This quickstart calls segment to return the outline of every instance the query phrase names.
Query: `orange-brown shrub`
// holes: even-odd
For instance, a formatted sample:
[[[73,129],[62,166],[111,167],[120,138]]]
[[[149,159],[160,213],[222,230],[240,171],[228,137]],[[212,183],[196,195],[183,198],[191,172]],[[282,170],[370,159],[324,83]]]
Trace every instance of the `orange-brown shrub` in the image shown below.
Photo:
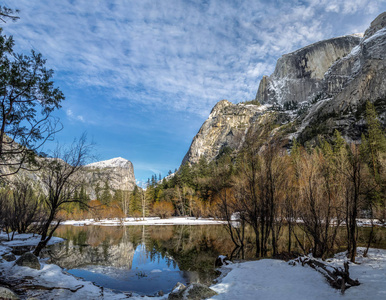
[[[163,219],[172,216],[174,212],[174,207],[172,203],[170,202],[165,201],[161,201],[159,202],[155,202],[153,206],[153,214]]]

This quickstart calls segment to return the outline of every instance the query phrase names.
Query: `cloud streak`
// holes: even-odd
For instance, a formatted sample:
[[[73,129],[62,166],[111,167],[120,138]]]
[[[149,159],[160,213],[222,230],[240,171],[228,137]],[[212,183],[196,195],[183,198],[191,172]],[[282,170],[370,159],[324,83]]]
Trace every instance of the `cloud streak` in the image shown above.
[[[171,0],[165,1],[143,0],[94,0],[91,5],[89,0],[19,0],[11,4],[21,10],[19,22],[3,24],[5,34],[13,34],[16,43],[17,51],[27,53],[31,48],[42,53],[47,60],[47,66],[55,70],[55,81],[65,93],[67,99],[63,104],[63,111],[58,112],[65,126],[61,134],[73,137],[75,130],[87,130],[101,146],[101,159],[107,159],[117,156],[127,157],[135,163],[136,176],[141,180],[160,170],[163,174],[178,166],[194,135],[217,101],[225,99],[235,102],[250,100],[255,97],[261,77],[272,73],[280,56],[320,40],[363,31],[378,14],[386,10],[386,2],[382,0],[294,0],[290,1],[246,0]]]
[[[87,1],[54,1],[46,0],[38,1],[20,0],[21,20],[8,28],[22,44],[23,51],[32,47],[42,52],[57,72],[60,78],[78,87],[96,87],[108,90],[109,101],[132,102],[178,110],[186,110],[196,113],[207,112],[215,102],[224,98],[234,101],[249,100],[255,96],[259,77],[272,72],[277,58],[282,54],[330,36],[333,29],[325,23],[329,13],[354,14],[368,5],[370,1],[335,1],[333,5],[329,1],[285,2],[244,1],[241,5],[238,1],[125,1],[121,0],[99,1],[93,6]],[[328,14],[320,15],[320,10]]]

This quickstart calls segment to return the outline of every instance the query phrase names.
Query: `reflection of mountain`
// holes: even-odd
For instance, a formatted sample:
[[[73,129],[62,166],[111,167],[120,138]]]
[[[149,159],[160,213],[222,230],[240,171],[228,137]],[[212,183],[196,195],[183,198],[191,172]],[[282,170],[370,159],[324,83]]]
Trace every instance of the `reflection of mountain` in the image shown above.
[[[214,262],[219,254],[230,254],[234,246],[223,226],[212,226],[81,226],[62,226],[58,228],[57,235],[68,240],[62,246],[56,245],[53,251],[54,262],[67,269],[76,276],[86,278],[93,276],[107,275],[103,277],[103,281],[114,279],[123,281],[128,280],[130,273],[130,281],[136,280],[143,272],[147,275],[141,281],[149,280],[157,275],[170,279],[171,273],[182,271],[187,282],[205,282],[210,283],[216,276],[214,269]],[[92,281],[101,280],[93,277]]]
[[[76,245],[70,240],[65,243],[54,245],[51,249],[52,262],[64,268],[69,269],[79,268],[80,267],[90,265],[94,265],[111,266],[116,268],[131,269],[134,255],[134,247],[132,243],[128,241],[122,241],[117,244],[111,244],[105,241],[97,246],[81,245],[82,246]]]

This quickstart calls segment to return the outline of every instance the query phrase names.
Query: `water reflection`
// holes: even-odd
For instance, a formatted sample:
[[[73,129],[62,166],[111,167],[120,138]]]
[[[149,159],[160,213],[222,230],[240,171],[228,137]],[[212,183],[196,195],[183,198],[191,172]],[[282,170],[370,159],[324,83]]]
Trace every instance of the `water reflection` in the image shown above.
[[[57,235],[66,239],[65,243],[54,245],[51,249],[51,260],[74,275],[94,282],[100,286],[107,287],[119,291],[131,291],[142,294],[151,295],[159,291],[170,292],[177,282],[188,283],[196,282],[209,283],[215,278],[214,262],[217,256],[227,248],[231,250],[233,246],[222,226],[116,226],[109,227],[97,226],[62,226],[57,231]]]
[[[51,251],[52,261],[75,275],[94,282],[101,286],[121,291],[132,291],[142,294],[151,295],[161,290],[168,293],[178,281],[185,283],[201,282],[209,285],[217,275],[214,266],[215,259],[220,255],[230,255],[234,249],[234,245],[224,227],[220,225],[200,226],[179,225],[180,226],[113,226],[109,227],[101,226],[63,226],[57,229],[56,235],[67,239],[64,243],[53,246]],[[251,228],[246,228],[244,258],[252,260],[255,256],[255,248],[253,234]],[[375,234],[373,247],[385,248],[385,229],[379,228]],[[286,251],[288,247],[288,229],[283,227],[279,240],[279,251]],[[369,228],[360,228],[359,233],[359,245],[364,247],[367,240]],[[291,242],[292,251],[302,252],[295,240]],[[305,234],[299,230],[299,236],[303,243],[307,242]],[[339,240],[344,241],[345,228],[341,228]]]
[[[94,282],[98,285],[119,291],[133,291],[137,293],[149,295],[155,294],[161,290],[169,292],[177,282],[187,283],[183,272],[180,271],[175,261],[167,257],[162,257],[161,255],[151,256],[147,250],[145,244],[141,244],[136,247],[135,251],[132,251],[132,245],[129,249],[130,253],[129,257],[130,261],[124,266],[120,265],[120,267],[105,265],[88,265],[81,268],[75,268],[67,271],[76,276],[81,277]]]

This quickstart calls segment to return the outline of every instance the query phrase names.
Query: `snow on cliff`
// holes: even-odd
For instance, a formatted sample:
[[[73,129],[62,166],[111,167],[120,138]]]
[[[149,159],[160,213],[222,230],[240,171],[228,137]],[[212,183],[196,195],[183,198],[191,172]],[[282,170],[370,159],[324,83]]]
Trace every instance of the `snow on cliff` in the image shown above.
[[[121,157],[116,157],[118,158],[114,158],[107,160],[96,162],[86,165],[86,167],[103,168],[111,168],[118,167],[125,168],[129,167],[132,163],[128,160]]]

